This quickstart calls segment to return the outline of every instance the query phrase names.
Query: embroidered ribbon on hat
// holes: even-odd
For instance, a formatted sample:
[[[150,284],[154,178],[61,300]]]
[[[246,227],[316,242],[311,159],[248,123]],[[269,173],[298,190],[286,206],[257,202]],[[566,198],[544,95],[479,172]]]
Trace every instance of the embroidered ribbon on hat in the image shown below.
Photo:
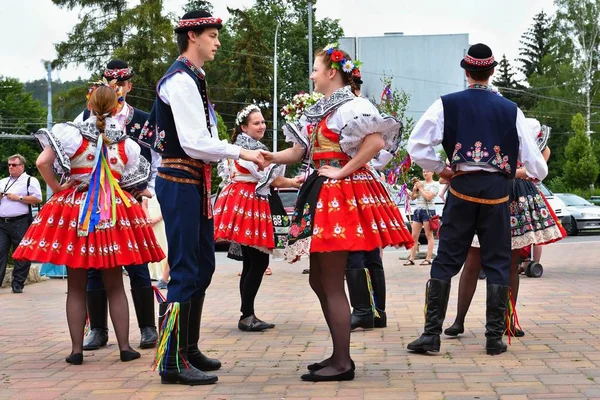
[[[188,19],[183,19],[179,20],[176,29],[208,25],[222,24],[222,19],[214,17],[202,17],[204,18]]]
[[[464,60],[467,64],[475,66],[480,66],[484,67],[492,65],[495,61],[494,55],[488,58],[482,59],[478,59],[471,56],[467,54],[464,58]]]
[[[105,69],[104,74],[105,77],[110,78],[116,79],[129,77],[133,75],[133,71],[131,67],[127,67],[129,68],[117,69]]]

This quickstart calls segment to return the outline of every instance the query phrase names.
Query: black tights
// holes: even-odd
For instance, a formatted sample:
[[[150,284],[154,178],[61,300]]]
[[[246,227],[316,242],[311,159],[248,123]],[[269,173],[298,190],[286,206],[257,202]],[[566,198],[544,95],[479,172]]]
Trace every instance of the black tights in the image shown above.
[[[242,314],[241,319],[245,318],[255,313],[254,306],[256,296],[261,284],[265,272],[269,265],[270,255],[249,246],[241,246],[243,258],[243,268],[239,285],[241,300],[241,308],[240,310]]]
[[[69,328],[72,344],[72,354],[78,353],[82,352],[85,325],[86,321],[86,294],[87,276],[88,270],[84,268],[67,268],[68,274],[68,289],[66,305],[67,320]],[[131,350],[129,343],[129,308],[124,288],[121,267],[102,269],[102,277],[107,294],[111,318],[119,345],[120,351]]]
[[[338,252],[314,253],[310,254],[310,271],[309,280],[311,287],[318,297],[326,321],[331,334],[333,345],[333,352],[330,358],[321,362],[324,367],[315,373],[319,375],[335,375],[347,371],[351,368],[350,347],[350,322],[351,318],[350,309],[344,286],[345,271],[348,258],[348,252]]]
[[[463,325],[478,283],[479,272],[481,271],[481,255],[480,248],[474,247],[470,247],[460,279],[457,307],[457,314],[455,323]],[[519,288],[519,281],[518,262],[520,251],[514,249],[511,253],[510,280],[510,288],[512,297],[515,304],[516,304]]]

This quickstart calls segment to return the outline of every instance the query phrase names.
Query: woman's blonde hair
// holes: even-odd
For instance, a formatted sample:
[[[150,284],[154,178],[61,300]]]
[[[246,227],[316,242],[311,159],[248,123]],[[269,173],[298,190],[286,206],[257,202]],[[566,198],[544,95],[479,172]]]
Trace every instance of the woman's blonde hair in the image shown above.
[[[106,125],[106,118],[112,115],[116,110],[118,106],[118,97],[114,90],[108,86],[98,86],[91,94],[88,103],[91,113],[97,117],[96,126],[101,133],[104,133]]]

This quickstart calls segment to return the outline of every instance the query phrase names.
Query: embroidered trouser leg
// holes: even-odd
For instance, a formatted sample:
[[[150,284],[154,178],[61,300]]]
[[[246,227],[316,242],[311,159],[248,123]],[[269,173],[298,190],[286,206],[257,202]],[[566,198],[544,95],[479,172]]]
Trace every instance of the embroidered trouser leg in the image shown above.
[[[167,302],[187,302],[193,297],[200,297],[204,295],[206,290],[210,284],[215,267],[214,244],[214,230],[213,221],[202,214],[202,188],[198,185],[174,182],[160,177],[156,178],[156,192],[161,208],[161,212],[163,216],[168,244],[168,260],[171,280],[168,285]],[[176,171],[166,168],[158,168],[173,175],[180,175],[182,171]]]

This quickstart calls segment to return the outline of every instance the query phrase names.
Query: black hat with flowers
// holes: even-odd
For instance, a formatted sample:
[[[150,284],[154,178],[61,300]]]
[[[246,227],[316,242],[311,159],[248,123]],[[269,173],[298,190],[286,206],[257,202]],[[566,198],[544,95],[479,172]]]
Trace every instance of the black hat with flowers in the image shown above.
[[[179,20],[177,25],[174,31],[177,33],[181,33],[186,32],[192,30],[196,30],[204,28],[216,28],[220,30],[222,27],[222,19],[214,17],[206,11],[202,10],[197,10],[188,12]]]
[[[468,71],[485,71],[494,68],[498,63],[494,57],[490,47],[479,42],[478,44],[472,45],[469,49],[466,56],[461,60],[460,65],[462,68]]]

